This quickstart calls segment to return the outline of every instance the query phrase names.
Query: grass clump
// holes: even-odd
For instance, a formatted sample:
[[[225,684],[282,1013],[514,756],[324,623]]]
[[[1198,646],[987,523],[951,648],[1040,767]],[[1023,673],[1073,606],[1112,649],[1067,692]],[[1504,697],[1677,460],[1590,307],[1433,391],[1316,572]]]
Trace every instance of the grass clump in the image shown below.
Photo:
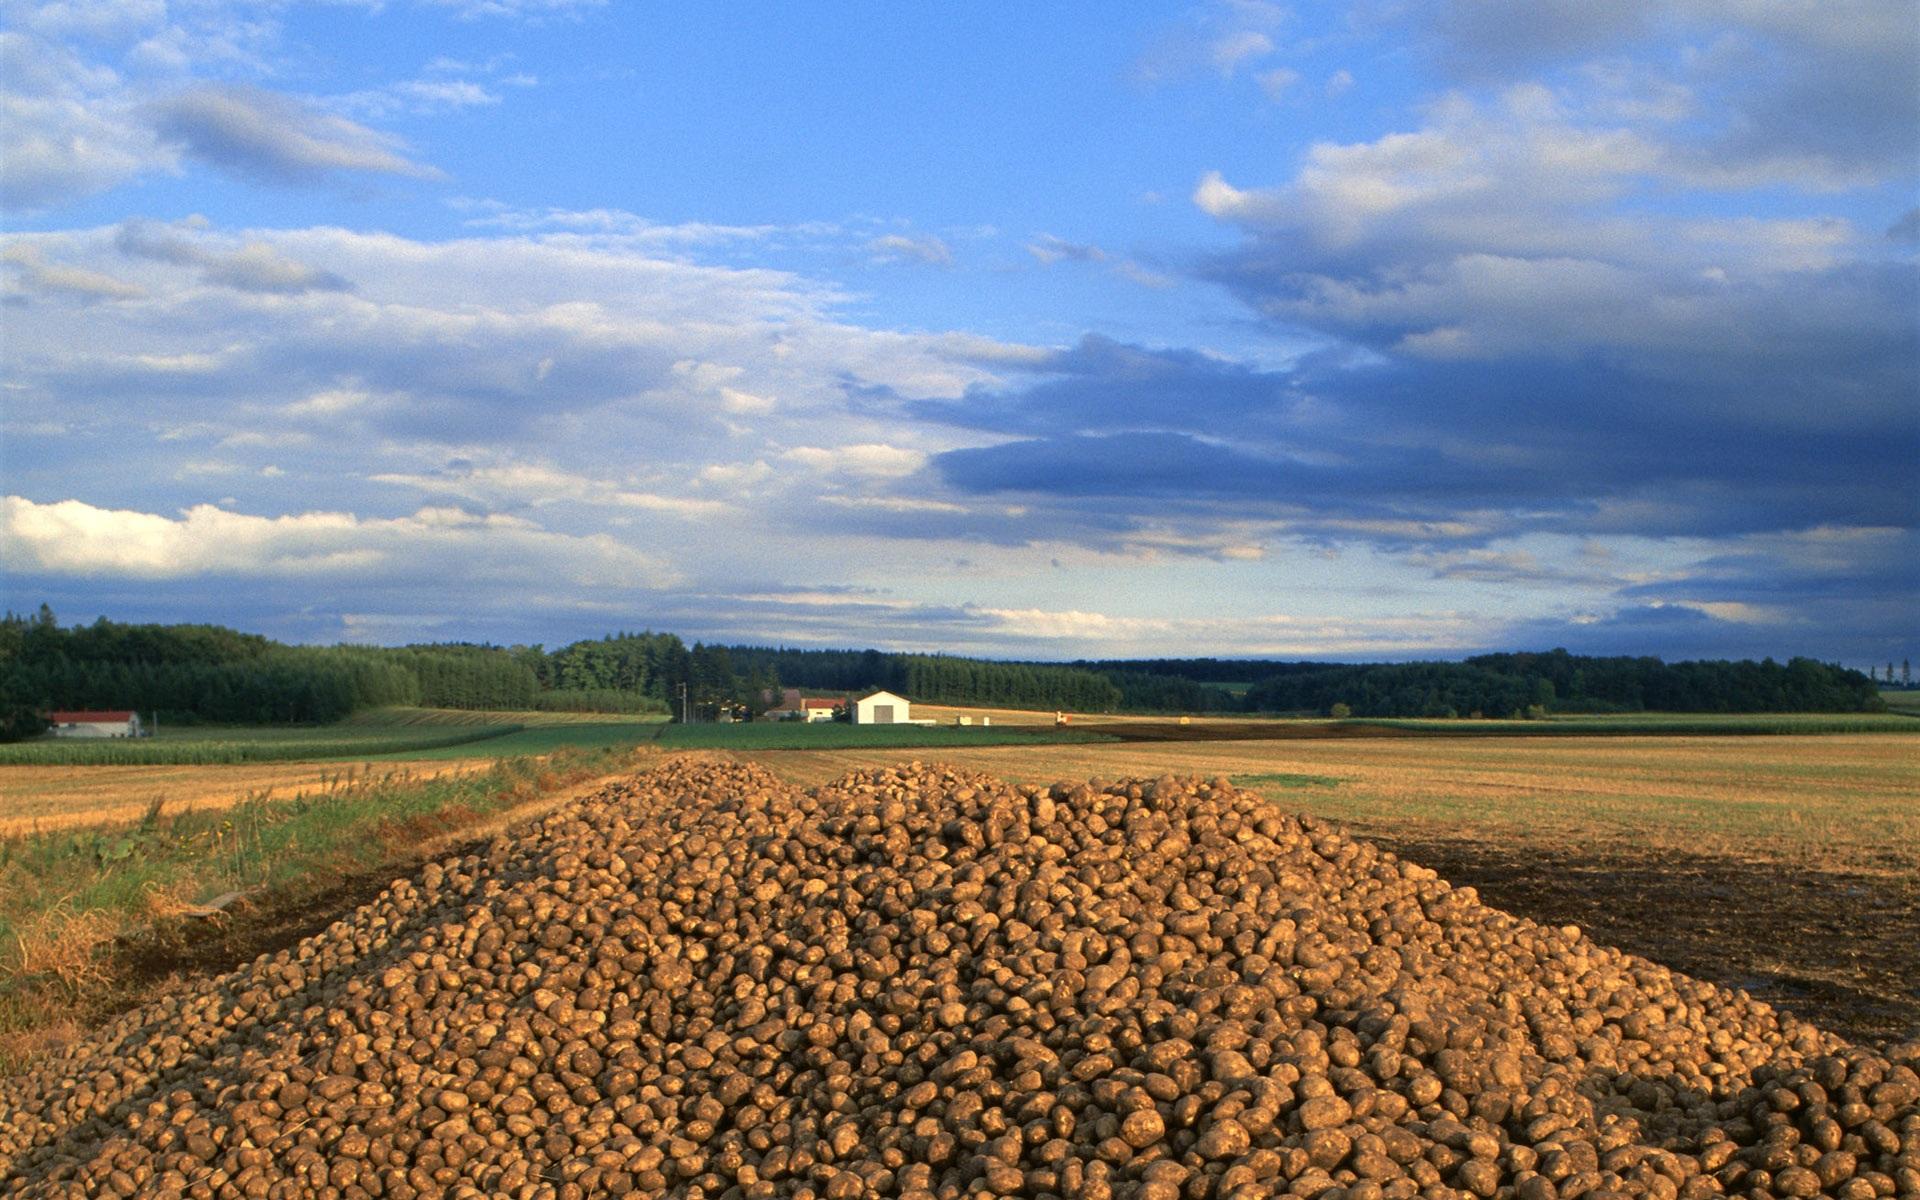
[[[1289,773],[1260,773],[1234,775],[1230,776],[1230,782],[1237,787],[1254,789],[1277,788],[1292,790],[1315,788],[1331,788],[1339,786],[1342,781],[1337,777],[1324,775]]]

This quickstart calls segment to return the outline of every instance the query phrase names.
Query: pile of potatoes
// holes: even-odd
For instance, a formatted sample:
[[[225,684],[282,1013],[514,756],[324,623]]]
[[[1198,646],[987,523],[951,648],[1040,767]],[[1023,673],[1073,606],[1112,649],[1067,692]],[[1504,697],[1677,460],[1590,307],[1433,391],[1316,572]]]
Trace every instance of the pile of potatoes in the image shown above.
[[[0,1086],[0,1194],[29,1196],[685,1198],[1191,1200],[1292,1196],[1322,1200],[1577,1200],[1920,1196],[1920,1044],[1869,1053],[1738,994],[1482,904],[1471,890],[1219,781],[1165,780],[1030,787],[915,764],[800,793],[752,766],[679,759],[406,881],[299,946],[134,1013]]]

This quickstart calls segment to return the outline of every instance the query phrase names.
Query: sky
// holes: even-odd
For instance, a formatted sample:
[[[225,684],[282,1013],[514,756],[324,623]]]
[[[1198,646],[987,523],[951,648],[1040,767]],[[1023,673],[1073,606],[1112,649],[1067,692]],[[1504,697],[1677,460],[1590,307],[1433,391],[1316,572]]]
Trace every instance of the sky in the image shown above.
[[[643,627],[708,641],[895,648],[1040,659],[1178,654],[1380,661],[1550,647],[1675,659],[1804,655],[1863,667],[1920,653],[1920,4],[1887,0],[1358,0],[1349,3],[633,4],[579,0],[0,0],[0,603],[16,612],[49,603],[64,621],[211,621],[299,642],[563,642]]]

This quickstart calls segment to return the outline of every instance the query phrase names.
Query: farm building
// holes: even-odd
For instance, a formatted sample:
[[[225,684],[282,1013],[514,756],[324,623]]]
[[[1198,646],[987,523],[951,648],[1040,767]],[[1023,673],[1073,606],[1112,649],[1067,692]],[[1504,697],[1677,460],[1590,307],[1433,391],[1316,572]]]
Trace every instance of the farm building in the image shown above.
[[[801,701],[801,715],[806,722],[832,722],[835,710],[843,706],[844,701],[837,699],[806,698]]]
[[[80,711],[54,712],[49,715],[53,735],[57,737],[86,738],[125,738],[145,736],[139,716],[135,711]]]
[[[765,707],[760,719],[768,721],[776,721],[801,719],[803,715],[803,698],[798,688],[766,689],[760,694]]]
[[[852,715],[853,723],[862,725],[881,724],[910,724],[909,701],[892,693],[882,690],[868,694],[854,702]]]

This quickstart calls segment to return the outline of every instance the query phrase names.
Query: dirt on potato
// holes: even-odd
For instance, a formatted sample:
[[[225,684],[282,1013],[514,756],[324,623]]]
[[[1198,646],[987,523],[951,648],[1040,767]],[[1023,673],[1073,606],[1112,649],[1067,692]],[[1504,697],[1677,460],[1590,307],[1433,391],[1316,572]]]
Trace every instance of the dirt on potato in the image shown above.
[[[422,870],[309,939],[125,1016],[0,1085],[0,1192],[28,1196],[673,1197],[956,1200],[968,1195],[1103,1200],[1292,1196],[1322,1200],[1700,1200],[1724,1194],[1856,1200],[1920,1195],[1920,1045],[1865,1049],[1751,998],[1599,943],[1580,931],[1513,917],[1419,866],[1217,779],[1016,787],[979,775],[908,765],[800,793],[754,767],[678,760]]]

